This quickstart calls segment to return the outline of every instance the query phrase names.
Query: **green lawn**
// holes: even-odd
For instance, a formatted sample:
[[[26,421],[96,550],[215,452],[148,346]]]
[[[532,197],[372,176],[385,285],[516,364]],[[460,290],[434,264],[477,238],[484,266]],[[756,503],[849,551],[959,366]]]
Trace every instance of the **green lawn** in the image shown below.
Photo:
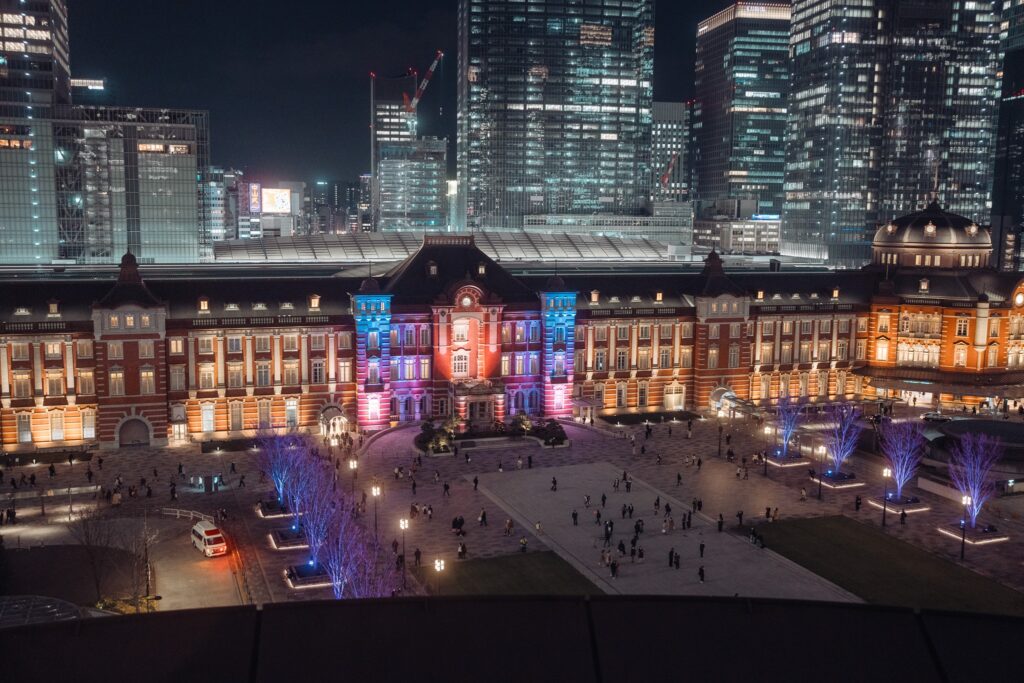
[[[823,517],[791,520],[759,527],[767,547],[862,598],[869,603],[946,610],[955,610],[1024,615],[1024,595],[967,569],[889,536],[880,531],[845,517]]]
[[[569,564],[552,552],[533,552],[490,558],[447,562],[441,578],[440,595],[569,595],[602,594],[598,588]],[[437,593],[437,577],[431,564],[420,569],[420,575],[426,582],[431,593]]]

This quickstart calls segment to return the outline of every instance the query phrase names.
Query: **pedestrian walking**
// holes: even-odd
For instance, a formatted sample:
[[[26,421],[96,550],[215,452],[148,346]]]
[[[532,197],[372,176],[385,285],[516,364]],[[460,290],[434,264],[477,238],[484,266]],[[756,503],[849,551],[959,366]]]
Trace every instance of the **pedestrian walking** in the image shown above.
[[[705,580],[705,574],[704,565],[700,566],[698,570],[698,575],[699,581],[702,585],[703,584]]]
[[[742,527],[743,523],[743,511],[741,510],[736,513],[736,516],[738,520],[738,524],[741,528]]]
[[[246,474],[242,474],[239,479],[238,488],[243,488],[246,486],[245,481]]]
[[[413,496],[417,495],[416,494],[417,486],[415,479],[412,479],[411,484],[411,488]]]
[[[572,522],[573,522],[573,526],[578,526],[578,514],[577,510],[574,509],[571,514]]]
[[[230,465],[229,472],[233,474],[237,473],[236,467],[236,463],[231,461]]]
[[[779,513],[778,507],[775,507],[772,514],[771,521],[773,522],[777,521]]]
[[[769,506],[765,508],[765,516],[766,520],[769,520],[771,516],[771,510],[770,506]]]
[[[805,487],[801,487],[800,494],[800,498],[801,502],[805,502],[807,498],[807,494],[806,489]]]
[[[631,502],[628,506],[628,515],[631,520],[633,517],[634,511],[634,507]]]
[[[705,548],[705,544],[702,540],[699,545],[699,557],[702,558],[704,557]]]
[[[91,484],[94,475],[91,469],[92,468],[88,469],[87,468],[86,476],[89,483]]]
[[[101,456],[97,458],[98,465],[98,469],[102,470],[103,468],[103,462],[104,460],[102,456]]]
[[[624,503],[622,506],[621,511],[621,515],[622,519],[625,519],[627,514],[627,505]]]
[[[855,496],[855,511],[859,511],[861,508],[862,504],[862,500],[860,495]]]
[[[56,476],[56,469],[52,463],[51,462],[48,469],[49,477],[52,478]]]
[[[672,510],[670,503],[666,503],[664,507],[664,516],[668,518],[671,514],[671,510]]]
[[[479,526],[485,527],[488,526],[487,519],[487,515],[485,510],[482,508],[480,514],[478,518]]]
[[[702,459],[699,457],[698,456],[697,463],[698,473],[701,469],[702,465]]]
[[[477,476],[474,476],[473,481],[473,485],[474,491],[478,490],[478,485],[479,481]]]
[[[418,568],[421,564],[421,559],[422,555],[421,550],[417,547],[414,552],[414,566]]]
[[[668,557],[668,564],[669,568],[672,568],[674,564],[675,552],[674,547],[669,550]]]
[[[533,461],[532,455],[528,455],[527,462],[527,467],[528,469],[532,469],[532,459]]]
[[[602,508],[606,507],[606,504],[607,498],[606,494],[602,493],[601,500],[601,504]]]
[[[448,482],[446,481],[443,485],[443,497],[450,497],[450,486]]]
[[[682,477],[681,473],[677,471],[676,483],[677,487],[681,485]]]
[[[724,519],[722,514],[720,513],[718,517],[717,524],[717,528],[718,532],[722,532],[723,531]]]
[[[557,479],[554,477],[552,477],[550,490],[553,491],[557,491]]]
[[[590,506],[591,498],[589,494],[585,494],[584,499],[585,508],[589,508]]]
[[[686,516],[686,526],[688,529],[692,527],[692,512],[688,512]]]
[[[645,555],[645,552],[641,544],[637,549],[637,558],[639,563],[643,563]]]
[[[901,510],[900,515],[900,522],[901,526],[905,526],[907,514],[905,510]]]
[[[675,569],[678,570],[680,569],[680,555],[679,553],[675,553],[674,564]]]

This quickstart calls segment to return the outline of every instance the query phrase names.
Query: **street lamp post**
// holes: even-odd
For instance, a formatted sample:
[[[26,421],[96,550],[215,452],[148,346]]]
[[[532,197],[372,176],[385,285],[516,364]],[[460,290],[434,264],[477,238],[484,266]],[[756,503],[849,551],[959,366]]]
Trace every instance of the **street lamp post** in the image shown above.
[[[403,590],[407,589],[406,576],[406,552],[405,537],[409,522],[408,519],[402,518],[404,519],[400,519],[400,528],[402,532],[402,562],[403,584]]]
[[[769,426],[765,426],[763,431],[765,436],[765,446],[762,459],[763,459],[763,476],[768,477],[768,458],[770,449],[774,447],[774,440],[769,448],[768,443],[772,428]]]
[[[961,520],[962,536],[961,541],[960,558],[962,562],[965,558],[966,526],[968,514],[968,508],[972,502],[972,498],[965,494],[962,498],[962,502],[964,510],[963,519]]]
[[[375,543],[378,539],[378,499],[381,493],[380,485],[375,485],[371,487],[371,492],[374,502],[374,523]]]
[[[824,446],[818,446],[817,448],[819,455],[819,480],[818,497],[819,501],[822,500],[822,494],[823,478],[825,473],[824,468],[826,450]]]
[[[355,482],[357,475],[358,462],[355,458],[349,459],[349,468],[352,474],[351,487],[351,493],[354,497],[354,488]]]
[[[886,467],[883,470],[884,489],[883,496],[882,521],[881,522],[882,527],[886,527],[887,498],[888,489],[887,491],[888,480],[892,473],[890,468]]]
[[[437,595],[440,595],[440,586],[441,574],[445,567],[445,563],[443,559],[435,559],[434,566],[437,577],[437,581],[436,588]]]

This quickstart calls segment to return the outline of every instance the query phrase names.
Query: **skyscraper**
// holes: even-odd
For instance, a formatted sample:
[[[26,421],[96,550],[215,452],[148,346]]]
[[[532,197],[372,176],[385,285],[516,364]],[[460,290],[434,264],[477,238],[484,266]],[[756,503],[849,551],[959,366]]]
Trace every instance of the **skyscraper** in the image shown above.
[[[0,263],[116,263],[127,249],[143,262],[193,262],[212,257],[210,233],[201,204],[200,179],[209,162],[207,112],[72,105],[66,4],[64,0],[0,1],[0,25],[4,38],[0,45]]]
[[[588,3],[547,0],[527,4],[518,0],[459,0],[458,133],[458,178],[460,186],[460,212],[464,210],[468,229],[519,226],[528,214],[633,213],[644,209],[650,194],[650,162],[654,24],[654,0],[594,0]]]
[[[655,201],[690,201],[692,192],[692,104],[687,102],[656,102],[652,105],[652,129],[651,166],[653,175],[651,195]]]
[[[700,153],[695,161],[696,197],[702,204],[724,199],[754,199],[757,203],[755,214],[781,214],[785,159],[786,104],[789,85],[789,51],[790,5],[740,1],[698,24],[696,45],[694,122],[695,144]]]
[[[392,78],[379,77],[375,74],[371,74],[371,99],[370,110],[371,124],[370,175],[372,179],[371,187],[372,221],[376,230],[379,213],[379,200],[378,165],[380,157],[380,145],[387,143],[414,140],[416,136],[416,124],[414,116],[410,116],[405,107],[414,98],[417,87],[417,77],[412,73]]]
[[[1007,32],[1004,45],[1005,54],[999,117],[993,192],[992,236],[998,268],[1005,270],[1020,270],[1020,238],[1024,223],[1024,2],[1020,0],[1005,3],[1004,16]]]
[[[447,230],[446,139],[424,138],[419,140],[410,140],[382,143],[379,148],[378,171],[378,190],[379,194],[378,231],[415,230],[424,231]]]
[[[782,242],[782,253],[826,258],[837,265],[856,265],[866,261],[868,238],[877,224],[937,199],[944,207],[983,223],[990,212],[991,170],[999,79],[999,24],[1001,3],[997,0],[876,0],[866,3],[794,0],[791,34],[792,85],[788,121],[787,162]]]

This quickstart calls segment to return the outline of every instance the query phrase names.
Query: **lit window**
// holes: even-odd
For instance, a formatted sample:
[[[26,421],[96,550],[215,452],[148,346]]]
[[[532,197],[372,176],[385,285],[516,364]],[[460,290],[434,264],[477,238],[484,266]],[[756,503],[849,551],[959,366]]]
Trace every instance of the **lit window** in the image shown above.
[[[183,339],[179,338],[173,338],[169,340],[169,353],[173,355],[179,355],[184,353],[184,344]]]

